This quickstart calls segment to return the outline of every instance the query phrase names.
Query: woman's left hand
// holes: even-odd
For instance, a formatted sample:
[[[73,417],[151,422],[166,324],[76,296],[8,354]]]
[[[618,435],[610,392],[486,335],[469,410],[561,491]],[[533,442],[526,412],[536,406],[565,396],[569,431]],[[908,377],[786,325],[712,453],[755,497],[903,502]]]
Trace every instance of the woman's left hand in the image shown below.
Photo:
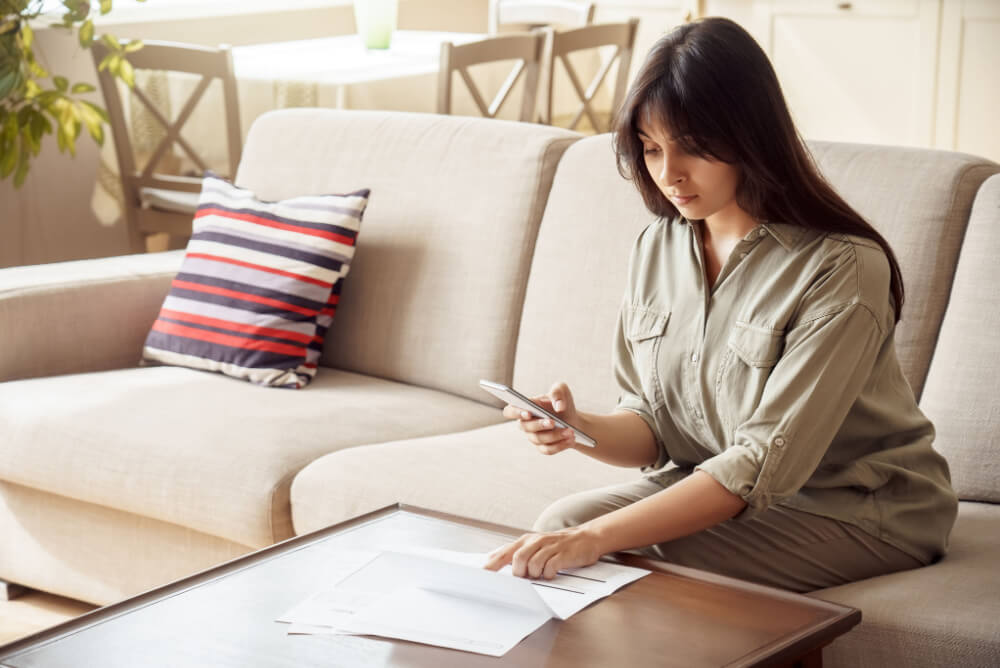
[[[518,539],[491,552],[484,567],[496,571],[510,563],[513,575],[521,577],[552,579],[561,570],[592,565],[602,556],[597,536],[591,531],[581,526],[561,530],[553,532],[524,534]]]

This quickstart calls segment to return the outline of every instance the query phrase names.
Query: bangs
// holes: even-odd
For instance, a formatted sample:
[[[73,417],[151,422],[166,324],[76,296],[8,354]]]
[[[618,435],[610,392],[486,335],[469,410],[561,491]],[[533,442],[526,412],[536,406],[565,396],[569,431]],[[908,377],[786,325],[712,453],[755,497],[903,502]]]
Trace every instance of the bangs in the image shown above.
[[[722,162],[731,163],[735,161],[734,153],[721,136],[719,131],[711,127],[712,121],[708,113],[699,114],[696,110],[704,107],[695,100],[691,100],[691,86],[683,87],[675,79],[672,72],[668,72],[651,82],[635,105],[631,124],[634,132],[638,133],[640,120],[647,127],[659,128],[669,134],[686,153],[706,159]]]

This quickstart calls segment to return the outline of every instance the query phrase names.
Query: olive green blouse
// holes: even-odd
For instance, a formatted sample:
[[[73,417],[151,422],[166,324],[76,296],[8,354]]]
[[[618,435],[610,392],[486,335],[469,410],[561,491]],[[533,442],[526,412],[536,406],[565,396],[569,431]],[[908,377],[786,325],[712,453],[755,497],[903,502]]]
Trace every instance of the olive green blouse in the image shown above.
[[[655,222],[643,231],[634,247],[615,346],[615,374],[623,391],[618,407],[644,417],[656,438],[660,458],[644,471],[649,478],[668,486],[697,469],[706,473],[749,504],[735,519],[747,519],[776,504],[850,523],[928,564],[943,554],[958,509],[946,462],[932,447],[934,427],[920,410],[896,357],[889,263],[881,247],[868,239],[820,232],[785,224],[765,223],[752,230],[732,252],[711,289],[706,285],[700,223],[679,220]]]

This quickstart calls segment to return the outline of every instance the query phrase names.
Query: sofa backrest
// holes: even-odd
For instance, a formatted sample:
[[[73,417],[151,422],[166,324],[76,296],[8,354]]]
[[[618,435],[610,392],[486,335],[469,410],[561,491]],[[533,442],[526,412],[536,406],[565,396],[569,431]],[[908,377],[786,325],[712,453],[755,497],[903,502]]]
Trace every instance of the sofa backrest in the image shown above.
[[[489,403],[491,398],[477,387],[480,377],[509,382],[526,278],[537,230],[556,165],[564,150],[580,137],[576,133],[545,126],[467,117],[419,114],[302,109],[273,112],[260,117],[250,130],[236,182],[270,200],[311,193],[343,193],[365,188],[372,190],[355,252],[321,362],[325,365],[446,391]]]
[[[531,394],[543,394],[555,380],[569,383],[579,408],[590,411],[608,411],[615,405],[619,391],[612,370],[612,344],[617,315],[624,292],[628,259],[635,238],[655,218],[646,210],[633,184],[618,175],[609,134],[584,139],[571,146],[560,161],[539,231],[527,287],[514,368],[515,387]]]
[[[1000,166],[985,159],[961,153],[923,149],[810,141],[810,148],[822,172],[838,192],[888,240],[900,264],[906,292],[902,319],[896,328],[896,347],[901,366],[916,396],[920,397],[946,305],[973,200],[981,183],[999,170]]]
[[[568,149],[558,167],[542,223],[529,277],[514,369],[514,383],[530,393],[542,393],[557,379],[570,383],[581,409],[610,410],[619,394],[611,368],[612,337],[624,287],[629,250],[640,230],[652,220],[632,184],[623,180],[616,171],[609,134],[582,140]],[[823,142],[809,142],[819,166],[834,187],[887,238],[900,260],[908,299],[896,336],[898,352],[904,372],[919,397],[938,333],[972,202],[979,185],[1000,166],[984,159],[957,153],[922,149]]]
[[[936,448],[949,461],[953,485],[960,499],[1000,503],[1000,292],[994,275],[1000,255],[1000,174],[984,182],[975,200],[938,342],[928,374],[921,406],[935,424],[937,431]]]

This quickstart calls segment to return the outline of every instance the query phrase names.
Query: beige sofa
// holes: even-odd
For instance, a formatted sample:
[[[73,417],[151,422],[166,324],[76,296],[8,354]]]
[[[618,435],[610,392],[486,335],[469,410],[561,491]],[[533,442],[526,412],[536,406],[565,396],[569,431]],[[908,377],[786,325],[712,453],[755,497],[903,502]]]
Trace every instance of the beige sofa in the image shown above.
[[[543,392],[554,379],[569,381],[583,410],[611,410],[617,397],[610,366],[611,339],[631,243],[650,219],[633,187],[617,175],[608,135],[588,138],[550,127],[466,118],[391,113],[296,110],[266,114],[252,127],[236,182],[267,198],[372,188],[356,255],[316,380],[301,392],[262,388],[224,377],[180,368],[136,366],[143,341],[182,257],[174,252],[0,270],[0,579],[97,603],[110,602],[271,543],[399,500],[524,528],[547,503],[570,492],[634,477],[637,471],[612,469],[570,451],[554,458],[537,455],[476,384],[480,377],[509,382],[529,392]],[[938,449],[948,457],[962,504],[948,558],[932,566],[816,593],[863,609],[863,624],[827,649],[828,665],[991,665],[1000,660],[1000,582],[993,572],[1000,557],[1000,413],[997,409],[1000,305],[992,274],[1000,243],[1000,165],[973,156],[925,150],[814,142],[816,161],[836,187],[888,237],[898,251],[909,297],[897,338],[900,360],[924,408],[938,424]]]

